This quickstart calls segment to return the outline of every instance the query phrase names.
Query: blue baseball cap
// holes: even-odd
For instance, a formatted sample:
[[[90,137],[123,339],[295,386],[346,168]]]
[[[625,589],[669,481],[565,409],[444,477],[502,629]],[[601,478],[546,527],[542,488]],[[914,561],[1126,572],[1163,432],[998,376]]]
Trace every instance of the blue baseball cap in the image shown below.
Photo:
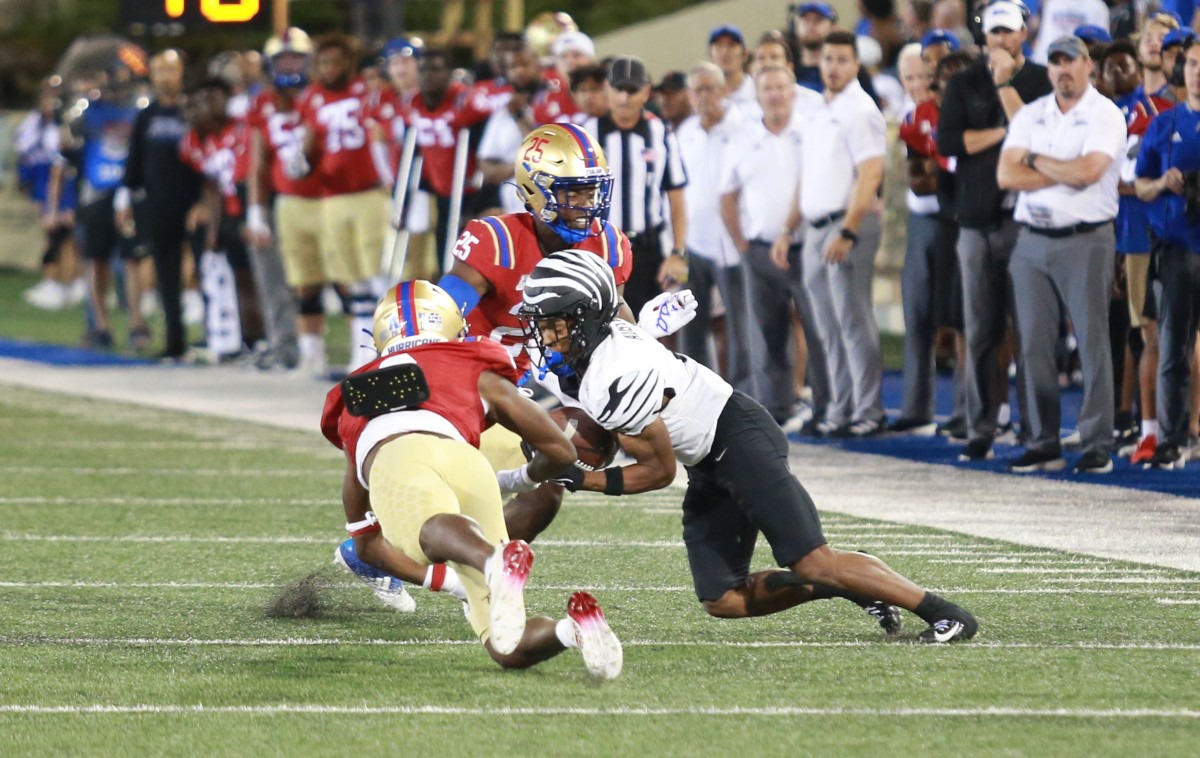
[[[1179,29],[1172,30],[1165,35],[1160,48],[1164,51],[1170,47],[1178,45],[1184,45],[1196,39],[1196,34],[1191,28],[1183,27]]]
[[[424,44],[419,38],[414,38],[398,37],[389,40],[381,51],[380,56],[386,60],[395,55],[407,57],[419,57],[423,54]]]
[[[1112,44],[1113,39],[1109,31],[1103,27],[1096,25],[1087,24],[1078,26],[1074,29],[1073,34],[1088,44],[1094,44],[1099,43],[1108,44]]]
[[[715,28],[710,32],[709,39],[709,44],[712,45],[722,36],[727,36],[731,38],[741,46],[745,48],[745,40],[742,32],[737,26],[726,24]]]
[[[944,29],[933,29],[928,32],[921,38],[920,43],[921,49],[923,50],[934,45],[943,44],[947,45],[951,51],[958,51],[961,47],[960,43],[956,35],[949,31]]]
[[[828,3],[820,2],[812,2],[808,3],[803,3],[795,7],[795,12],[799,15],[803,16],[809,13],[815,13],[831,21],[837,22],[838,18],[836,11]]]

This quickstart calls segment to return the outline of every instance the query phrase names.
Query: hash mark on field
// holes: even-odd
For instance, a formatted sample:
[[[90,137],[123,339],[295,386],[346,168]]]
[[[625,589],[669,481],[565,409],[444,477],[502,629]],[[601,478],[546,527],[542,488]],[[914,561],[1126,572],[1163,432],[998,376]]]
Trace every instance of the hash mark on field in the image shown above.
[[[981,568],[979,572],[987,574],[1100,574],[1145,575],[1162,576],[1164,569],[1128,569],[1113,567],[1056,567],[1052,568],[1032,567],[1015,567],[1011,568]],[[1092,579],[1086,581],[1098,581]]]
[[[0,713],[37,714],[210,714],[233,715],[282,714],[405,715],[461,715],[510,717],[515,716],[686,716],[690,715],[723,716],[802,717],[806,716],[891,717],[1021,717],[1087,719],[1108,718],[1133,719],[1200,719],[1200,710],[1175,709],[1046,709],[989,707],[985,708],[896,708],[892,709],[813,707],[734,707],[646,708],[637,707],[611,708],[530,707],[524,708],[475,708],[428,705],[406,706],[348,706],[305,704],[279,704],[252,706],[158,705],[153,704],[61,706],[14,704],[0,704]]]
[[[1200,599],[1186,599],[1164,598],[1156,598],[1155,603],[1163,605],[1200,605]]]

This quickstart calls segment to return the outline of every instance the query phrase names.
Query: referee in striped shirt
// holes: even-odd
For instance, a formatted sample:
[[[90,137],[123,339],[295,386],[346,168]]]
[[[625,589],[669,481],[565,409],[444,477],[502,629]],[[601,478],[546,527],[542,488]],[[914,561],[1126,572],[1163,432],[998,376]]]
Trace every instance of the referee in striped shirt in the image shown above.
[[[629,237],[633,252],[633,269],[624,289],[624,298],[635,314],[664,287],[687,281],[687,266],[684,252],[687,229],[684,189],[687,178],[675,137],[664,122],[643,108],[650,97],[650,84],[644,63],[636,56],[621,56],[610,63],[608,76],[609,114],[588,120],[586,127],[600,141],[614,175],[614,186],[609,221]],[[670,252],[666,255],[663,237],[668,202],[671,233]]]

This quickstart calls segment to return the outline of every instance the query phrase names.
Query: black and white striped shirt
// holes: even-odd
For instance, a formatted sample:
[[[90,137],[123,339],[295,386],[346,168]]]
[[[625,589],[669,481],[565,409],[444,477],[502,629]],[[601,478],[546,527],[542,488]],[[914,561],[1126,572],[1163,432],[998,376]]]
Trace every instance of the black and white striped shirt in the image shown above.
[[[664,224],[664,192],[686,186],[687,176],[674,135],[662,120],[645,110],[641,119],[632,129],[620,130],[609,115],[588,120],[586,127],[600,142],[615,177],[609,221],[630,236],[661,231]]]

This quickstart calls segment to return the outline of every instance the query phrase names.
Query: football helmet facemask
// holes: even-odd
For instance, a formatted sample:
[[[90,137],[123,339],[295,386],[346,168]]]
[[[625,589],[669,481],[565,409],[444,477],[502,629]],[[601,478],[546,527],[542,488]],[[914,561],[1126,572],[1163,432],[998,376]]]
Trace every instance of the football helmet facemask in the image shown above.
[[[314,49],[311,39],[307,33],[296,27],[288,27],[283,34],[270,37],[266,42],[263,49],[263,56],[270,73],[273,85],[278,89],[301,89],[308,85],[309,80],[307,59],[311,58]],[[290,66],[276,65],[276,58],[285,54],[303,56],[306,60],[297,68],[294,64]]]
[[[522,304],[518,312],[531,358],[541,372],[551,371],[560,376],[570,376],[581,371],[582,366],[607,334],[610,323],[617,315],[620,302],[612,269],[596,254],[578,250],[566,250],[551,254],[538,263],[525,281]],[[554,349],[562,346],[553,336],[553,330],[566,327],[568,344],[565,350]],[[549,344],[545,332],[552,332]]]
[[[450,295],[433,283],[423,280],[413,280],[392,286],[380,301],[374,313],[373,337],[375,346],[381,356],[427,343],[459,340],[466,336],[467,326],[461,310]]]
[[[613,180],[604,152],[594,137],[581,127],[570,124],[552,124],[539,127],[526,135],[519,150],[515,164],[515,182],[518,195],[530,212],[545,223],[567,244],[575,244],[598,232],[595,221],[602,227],[606,223],[610,208]]]

